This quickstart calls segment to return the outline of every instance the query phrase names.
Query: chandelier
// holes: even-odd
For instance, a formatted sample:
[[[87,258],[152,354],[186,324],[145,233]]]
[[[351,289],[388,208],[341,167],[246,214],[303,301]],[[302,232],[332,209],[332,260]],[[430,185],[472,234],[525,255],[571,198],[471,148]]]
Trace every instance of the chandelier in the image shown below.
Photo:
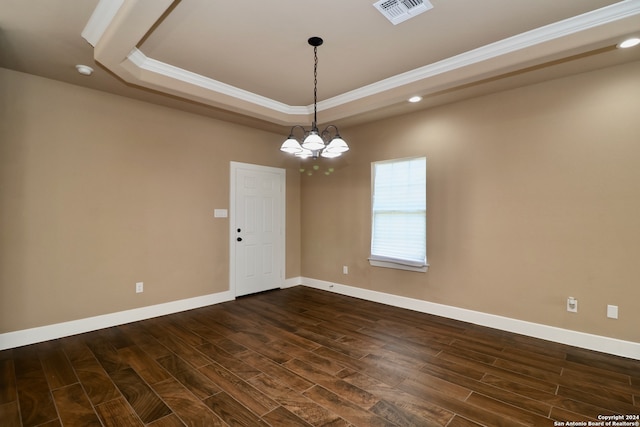
[[[281,146],[280,150],[292,154],[300,158],[306,158],[310,157],[317,159],[319,156],[327,158],[339,157],[345,152],[349,150],[347,143],[341,138],[338,129],[335,125],[328,125],[320,132],[317,126],[317,67],[318,63],[317,50],[318,46],[322,45],[323,41],[321,37],[312,37],[308,39],[308,44],[314,47],[314,116],[311,129],[307,131],[302,125],[296,125],[291,128],[290,134],[286,141]],[[295,135],[297,130],[298,136]]]

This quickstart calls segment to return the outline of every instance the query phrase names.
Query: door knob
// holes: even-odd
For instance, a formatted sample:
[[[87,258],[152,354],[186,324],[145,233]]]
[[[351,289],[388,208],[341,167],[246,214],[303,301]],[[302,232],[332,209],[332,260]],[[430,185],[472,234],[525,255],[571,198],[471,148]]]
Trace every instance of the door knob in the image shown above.
[[[241,242],[242,240],[241,236],[240,238],[239,236],[237,239],[238,242]]]

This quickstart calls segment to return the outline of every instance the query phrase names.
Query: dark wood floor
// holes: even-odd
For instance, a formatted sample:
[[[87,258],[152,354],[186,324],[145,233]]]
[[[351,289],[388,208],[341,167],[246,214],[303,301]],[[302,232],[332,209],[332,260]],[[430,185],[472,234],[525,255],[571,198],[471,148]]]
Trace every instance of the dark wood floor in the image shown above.
[[[205,308],[0,352],[0,426],[249,426],[260,425],[283,426],[512,426],[517,425],[552,426],[555,421],[596,421],[599,415],[640,415],[640,362],[565,346],[302,287],[297,287],[256,295]]]

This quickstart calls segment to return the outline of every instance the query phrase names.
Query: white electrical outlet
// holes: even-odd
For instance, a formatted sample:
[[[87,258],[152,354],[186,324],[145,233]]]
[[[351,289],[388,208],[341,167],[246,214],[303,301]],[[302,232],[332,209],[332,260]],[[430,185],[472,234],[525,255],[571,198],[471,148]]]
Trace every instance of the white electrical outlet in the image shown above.
[[[343,266],[343,274],[347,275],[348,273],[348,266]]]
[[[578,300],[573,297],[568,297],[567,302],[567,311],[570,312],[577,312],[578,310]]]
[[[607,317],[610,318],[614,319],[618,319],[618,306],[612,305],[607,305]]]
[[[142,293],[144,290],[144,286],[143,282],[137,282],[136,285],[136,293]]]

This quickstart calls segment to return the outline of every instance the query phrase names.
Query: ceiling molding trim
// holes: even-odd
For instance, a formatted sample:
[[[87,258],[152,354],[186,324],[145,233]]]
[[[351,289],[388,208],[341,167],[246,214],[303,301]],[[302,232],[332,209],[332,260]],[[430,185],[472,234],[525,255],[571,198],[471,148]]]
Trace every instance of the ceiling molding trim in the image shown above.
[[[402,73],[322,101],[318,102],[318,110],[324,110],[336,107],[387,91],[391,90],[445,73],[450,72],[541,44],[624,19],[640,15],[640,0],[624,0],[624,1],[554,23],[489,44],[408,72]]]
[[[91,46],[95,47],[120,8],[123,4],[125,0],[100,0],[81,34],[81,35]]]
[[[127,57],[134,65],[141,69],[173,79],[177,80],[218,93],[238,99],[285,114],[300,114],[304,115],[309,114],[314,110],[309,106],[291,106],[274,100],[239,88],[166,63],[146,56],[143,52],[135,47]]]

